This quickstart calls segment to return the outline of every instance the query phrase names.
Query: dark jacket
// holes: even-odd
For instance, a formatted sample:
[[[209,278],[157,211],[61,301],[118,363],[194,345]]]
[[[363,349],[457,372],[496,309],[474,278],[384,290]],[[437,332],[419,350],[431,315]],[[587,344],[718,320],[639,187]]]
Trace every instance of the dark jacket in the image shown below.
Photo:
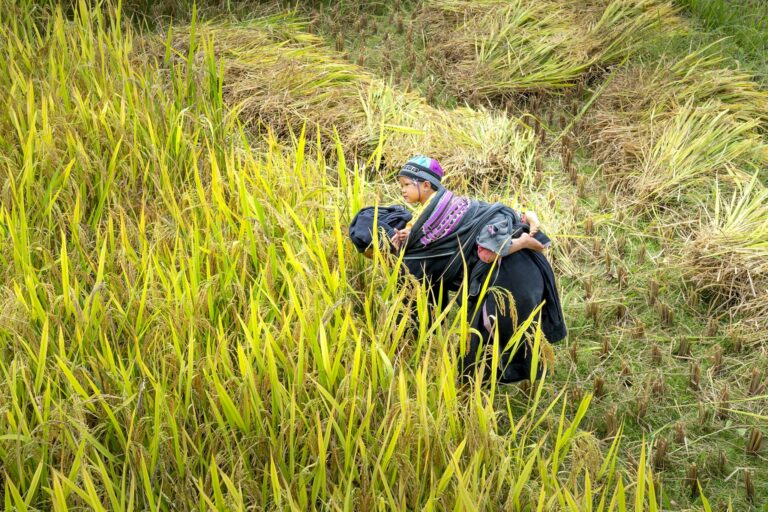
[[[374,224],[386,234],[387,243],[395,233],[395,229],[404,229],[412,217],[411,213],[405,208],[398,205],[390,206],[366,207],[360,210],[355,216],[350,224],[349,233],[350,238],[360,254],[366,251],[371,245],[373,241],[373,234]],[[379,240],[384,241],[382,235]]]

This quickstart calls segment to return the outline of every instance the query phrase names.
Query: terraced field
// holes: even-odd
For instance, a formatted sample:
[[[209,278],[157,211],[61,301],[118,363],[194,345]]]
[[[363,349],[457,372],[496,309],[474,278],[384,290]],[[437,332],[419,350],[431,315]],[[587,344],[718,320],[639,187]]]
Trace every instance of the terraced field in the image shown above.
[[[0,4],[0,429],[0,490],[6,510],[208,510],[762,510],[768,503],[768,153],[767,7],[756,1],[568,0],[401,0],[389,2],[182,2],[63,3],[14,0]],[[456,360],[468,333],[466,306],[454,304],[436,324],[397,322],[411,308],[422,321],[430,314],[420,283],[400,280],[398,266],[388,254],[360,257],[347,238],[347,224],[363,205],[401,202],[393,177],[408,157],[421,152],[441,161],[449,188],[464,194],[537,212],[554,245],[550,251],[569,328],[569,338],[554,346],[539,338],[546,376],[532,383],[488,387],[457,385]]]

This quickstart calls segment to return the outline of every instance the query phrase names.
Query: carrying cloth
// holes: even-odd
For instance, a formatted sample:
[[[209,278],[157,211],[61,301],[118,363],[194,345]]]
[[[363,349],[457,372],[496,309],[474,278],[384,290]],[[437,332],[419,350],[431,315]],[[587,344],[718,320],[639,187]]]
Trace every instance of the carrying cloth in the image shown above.
[[[463,282],[465,263],[468,273],[469,286],[468,295],[473,303],[476,299],[492,266],[478,259],[476,248],[477,239],[483,229],[489,225],[504,221],[511,226],[526,226],[516,211],[500,203],[491,204],[456,196],[447,189],[441,189],[415,222],[404,248],[403,262],[416,278],[427,277],[432,287],[441,286],[444,290],[457,291]],[[553,343],[562,340],[567,333],[553,271],[546,257],[538,252],[524,249],[503,258],[501,263],[496,266],[489,285],[504,286],[518,296],[525,295],[543,284],[543,290],[534,307],[543,301],[541,328],[548,340]],[[539,272],[515,273],[513,280],[505,279],[510,265],[515,262],[527,262],[526,267],[533,265]]]
[[[395,233],[395,229],[403,229],[412,217],[411,213],[405,208],[398,205],[393,206],[365,207],[356,214],[351,223],[349,229],[349,236],[359,253],[363,253],[370,247],[373,242],[374,221],[379,229],[386,233],[386,241],[388,242]]]
[[[410,270],[413,263],[426,262],[432,263],[426,269],[433,279],[438,278],[452,287],[461,284],[465,261],[470,269],[478,259],[475,250],[476,239],[483,227],[498,213],[504,211],[520,220],[515,211],[499,203],[490,204],[457,196],[447,189],[443,188],[438,191],[413,224],[407,242],[402,249],[405,253],[403,260]]]
[[[513,219],[508,218],[506,215],[501,214],[494,217],[480,232],[477,238],[477,244],[482,247],[502,256],[506,255],[514,239],[518,238],[524,233],[530,233],[530,225],[523,223],[515,224]]]
[[[540,327],[549,342],[555,343],[565,338],[567,331],[554,273],[548,259],[541,253],[536,251],[524,249],[504,257],[495,267],[489,281],[489,286],[496,286],[509,290],[515,299],[516,305],[521,316],[520,321],[524,321],[529,313],[544,300],[545,302],[542,308]],[[530,308],[520,308],[521,299],[527,302]],[[481,262],[481,264],[490,267],[490,265]],[[483,273],[484,280],[488,273]],[[541,287],[541,292],[537,291]]]
[[[536,320],[530,325],[526,334],[520,341],[519,347],[506,347],[524,321],[537,309],[545,294],[544,278],[538,277],[539,270],[533,259],[526,254],[530,250],[521,250],[501,259],[496,265],[497,269],[491,279],[491,284],[498,289],[508,291],[512,298],[508,297],[506,293],[487,293],[477,309],[474,302],[469,304],[474,315],[470,320],[470,334],[465,355],[459,360],[459,372],[463,379],[475,379],[478,364],[487,366],[490,371],[493,360],[489,349],[498,331],[499,352],[498,366],[494,369],[499,383],[510,383],[529,379],[533,365],[533,352],[530,340],[536,331]],[[542,311],[539,323],[543,332],[547,323],[547,316]],[[535,372],[539,377],[543,372],[542,358]],[[486,379],[491,375],[486,373]]]
[[[543,277],[543,297],[545,301],[542,317],[548,320],[542,322],[542,331],[550,342],[555,342],[565,338],[566,332],[559,295],[557,291],[555,277],[550,264],[546,257],[540,252],[528,250],[519,251],[532,261]],[[506,254],[513,240],[520,237],[522,233],[530,233],[530,225],[518,221],[519,217],[511,216],[505,210],[493,216],[477,238],[477,244],[482,246],[498,254]],[[509,289],[510,277],[504,276],[511,262],[509,258],[515,254],[506,256],[497,264],[490,282],[491,286],[502,286]],[[527,288],[519,285],[521,281],[535,287],[534,275],[522,274],[517,274],[515,278],[516,289],[521,293],[527,293]],[[539,231],[532,236],[544,245],[551,241],[543,232]],[[481,282],[473,281],[471,291],[476,291]],[[519,266],[523,264],[519,258],[513,258]],[[488,274],[483,273],[483,278]],[[501,276],[501,283],[498,282]]]
[[[470,279],[470,297],[479,294],[482,284],[482,279],[490,267],[476,264],[481,263],[476,253],[476,241],[482,230],[495,219],[504,218],[515,224],[521,224],[520,215],[514,210],[500,203],[491,204],[458,196],[443,187],[433,195],[432,199],[413,224],[407,242],[402,249],[405,253],[403,260],[406,266],[418,277],[427,273],[433,281],[439,279],[454,292],[461,285],[465,262],[467,267],[472,273]],[[420,265],[421,269],[415,268]]]

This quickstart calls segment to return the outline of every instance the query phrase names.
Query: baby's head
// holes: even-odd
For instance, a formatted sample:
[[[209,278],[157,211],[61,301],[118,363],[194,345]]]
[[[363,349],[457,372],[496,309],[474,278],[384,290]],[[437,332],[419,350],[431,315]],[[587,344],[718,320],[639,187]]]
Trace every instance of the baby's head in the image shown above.
[[[444,172],[438,161],[422,155],[418,155],[409,159],[400,171],[398,175],[398,179],[404,200],[409,203],[423,203],[436,191],[443,187],[441,183]]]

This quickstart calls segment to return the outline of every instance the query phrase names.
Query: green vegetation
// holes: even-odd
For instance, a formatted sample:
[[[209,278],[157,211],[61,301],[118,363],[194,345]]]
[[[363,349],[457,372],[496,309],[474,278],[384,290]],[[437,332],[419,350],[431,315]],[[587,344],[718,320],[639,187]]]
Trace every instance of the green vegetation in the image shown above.
[[[680,0],[679,2],[694,19],[699,21],[708,32],[723,37],[727,37],[731,42],[730,52],[731,56],[748,67],[754,69],[764,82],[768,65],[768,5],[758,0],[739,0],[735,1],[713,0]]]
[[[652,0],[522,1],[305,2],[301,5],[210,2],[195,10],[174,2],[66,6],[17,0],[0,5],[0,288],[0,500],[6,510],[127,509],[388,510],[758,510],[768,502],[766,442],[768,431],[768,190],[766,186],[768,93],[754,77],[761,53],[741,40],[764,41],[768,30],[758,17],[735,17],[724,2],[682,2],[683,13],[702,17],[694,26],[669,3]],[[395,322],[407,307],[426,320],[428,302],[418,282],[398,283],[397,264],[385,253],[365,262],[345,239],[345,226],[361,205],[397,201],[391,173],[414,152],[439,158],[450,186],[461,192],[536,210],[555,242],[552,253],[571,336],[557,347],[535,337],[549,371],[545,379],[519,386],[457,387],[455,358],[467,336],[467,308],[454,305],[431,328]],[[744,66],[734,64],[730,43],[744,49]]]

